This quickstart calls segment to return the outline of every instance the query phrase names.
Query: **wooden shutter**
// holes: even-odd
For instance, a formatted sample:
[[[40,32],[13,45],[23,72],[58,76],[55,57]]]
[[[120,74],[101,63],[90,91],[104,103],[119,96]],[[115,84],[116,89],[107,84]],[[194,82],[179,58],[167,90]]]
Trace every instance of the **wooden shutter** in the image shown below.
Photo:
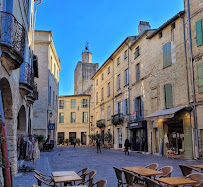
[[[173,99],[172,88],[172,84],[166,84],[165,86],[164,84],[165,98],[165,108],[168,109],[173,107]]]
[[[144,117],[144,109],[143,96],[141,96],[141,114],[140,112],[141,115],[139,116]]]
[[[196,40],[197,46],[198,46],[202,45],[203,41],[202,34],[202,21],[200,20],[199,19],[196,23]]]
[[[118,108],[118,103],[116,103],[116,109],[115,114],[118,114],[119,113]]]
[[[198,65],[197,63],[197,69],[198,83],[198,89],[199,93],[202,93],[203,91],[203,63],[199,63]]]
[[[171,65],[172,65],[171,56],[171,42],[166,43],[163,47],[163,68],[165,68]]]
[[[126,115],[126,107],[125,100],[122,101],[123,111],[123,115]]]
[[[138,103],[136,97],[134,100],[134,112],[138,112]]]

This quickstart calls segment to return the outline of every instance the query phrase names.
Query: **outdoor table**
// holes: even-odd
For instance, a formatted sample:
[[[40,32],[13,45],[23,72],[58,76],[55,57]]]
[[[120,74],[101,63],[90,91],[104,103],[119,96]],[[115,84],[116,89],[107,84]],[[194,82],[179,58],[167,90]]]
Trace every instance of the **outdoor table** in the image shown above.
[[[190,165],[190,167],[195,168],[201,169],[201,173],[203,170],[203,165]]]
[[[127,170],[131,172],[135,173],[142,176],[149,176],[147,177],[158,175],[160,175],[164,173],[161,171],[159,171],[151,169],[144,167],[136,166],[134,167],[124,167],[121,169]]]
[[[157,180],[159,182],[172,186],[186,185],[190,185],[198,183],[197,182],[193,180],[187,179],[180,177],[163,177],[161,178],[155,178],[155,180]]]
[[[53,172],[51,173],[53,177],[57,177],[61,176],[72,175],[76,174],[75,171],[59,171],[57,172]]]

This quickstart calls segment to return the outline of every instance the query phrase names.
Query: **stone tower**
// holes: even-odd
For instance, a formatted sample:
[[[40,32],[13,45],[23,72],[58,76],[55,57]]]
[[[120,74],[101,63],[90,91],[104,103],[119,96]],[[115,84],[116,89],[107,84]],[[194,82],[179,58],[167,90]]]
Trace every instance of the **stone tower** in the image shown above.
[[[95,74],[99,67],[99,64],[97,63],[92,63],[92,54],[89,50],[88,42],[87,44],[86,42],[85,51],[82,52],[82,61],[78,61],[77,65],[74,72],[74,95],[84,94],[88,94],[89,91],[88,91],[92,85],[92,83],[93,83],[91,79],[94,74]]]

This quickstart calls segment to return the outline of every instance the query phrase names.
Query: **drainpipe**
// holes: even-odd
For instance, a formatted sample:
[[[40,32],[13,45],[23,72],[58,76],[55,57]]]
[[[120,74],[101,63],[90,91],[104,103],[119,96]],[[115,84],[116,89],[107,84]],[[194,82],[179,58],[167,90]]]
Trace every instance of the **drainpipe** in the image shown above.
[[[191,70],[192,86],[193,102],[193,112],[194,118],[193,116],[194,122],[194,126],[195,142],[195,151],[196,151],[195,153],[196,159],[199,159],[199,149],[198,132],[197,116],[196,105],[196,94],[195,90],[194,75],[194,69],[193,60],[192,45],[191,30],[190,13],[190,4],[189,0],[187,0],[188,16],[188,24],[189,38],[189,42],[190,56]]]

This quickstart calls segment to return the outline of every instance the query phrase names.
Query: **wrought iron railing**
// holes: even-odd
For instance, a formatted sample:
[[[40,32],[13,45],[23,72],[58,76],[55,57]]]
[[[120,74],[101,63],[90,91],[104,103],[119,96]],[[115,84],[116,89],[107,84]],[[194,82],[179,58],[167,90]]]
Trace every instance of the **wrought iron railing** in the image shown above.
[[[20,83],[24,83],[32,87],[33,87],[34,83],[34,72],[32,66],[26,62],[24,62],[21,64],[20,75]]]
[[[104,128],[105,126],[105,119],[100,119],[102,120],[98,120],[96,123],[98,128]]]
[[[37,83],[34,83],[33,85],[33,89],[32,92],[27,96],[29,96],[35,99],[36,100],[38,100],[38,94],[37,87]]]
[[[144,110],[138,110],[140,111],[136,111],[130,114],[129,117],[129,123],[131,123],[139,120],[143,120],[144,118]]]
[[[112,116],[112,120],[111,121],[113,125],[118,125],[122,123],[123,123],[124,119],[124,117],[122,113],[118,113],[120,114],[116,114]]]
[[[11,13],[0,11],[0,25],[1,23],[0,30],[0,45],[2,45],[7,46],[11,48],[16,52],[22,57],[24,56],[25,38],[25,30],[24,28],[16,19]]]

